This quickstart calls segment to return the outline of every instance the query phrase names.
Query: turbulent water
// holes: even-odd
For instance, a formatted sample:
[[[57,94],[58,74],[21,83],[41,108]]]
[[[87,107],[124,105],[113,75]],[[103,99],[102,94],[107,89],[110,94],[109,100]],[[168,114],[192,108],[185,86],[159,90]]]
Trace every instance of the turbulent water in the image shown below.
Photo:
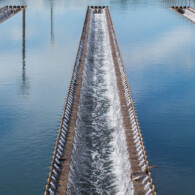
[[[133,194],[133,187],[130,178],[130,163],[129,163],[122,118],[120,111],[120,105],[116,82],[115,70],[112,58],[106,19],[104,10],[102,14],[97,14],[91,13],[90,26],[84,70],[83,75],[83,79],[78,117],[76,125],[76,130],[70,171],[69,176],[69,180],[67,194],[73,194]]]

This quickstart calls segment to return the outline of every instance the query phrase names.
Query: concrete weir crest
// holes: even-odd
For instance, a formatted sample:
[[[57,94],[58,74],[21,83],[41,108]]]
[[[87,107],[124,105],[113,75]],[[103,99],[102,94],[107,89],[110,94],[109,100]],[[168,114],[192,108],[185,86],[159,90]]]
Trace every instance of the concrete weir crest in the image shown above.
[[[25,10],[27,7],[28,6],[5,6],[1,8],[0,9],[0,23],[2,23],[14,15],[23,10],[24,12]]]
[[[156,194],[152,180],[144,145],[133,103],[124,67],[120,53],[108,6],[89,6],[87,10],[78,49],[71,80],[56,144],[46,188],[45,195],[50,194],[122,194],[132,194],[143,195]]]

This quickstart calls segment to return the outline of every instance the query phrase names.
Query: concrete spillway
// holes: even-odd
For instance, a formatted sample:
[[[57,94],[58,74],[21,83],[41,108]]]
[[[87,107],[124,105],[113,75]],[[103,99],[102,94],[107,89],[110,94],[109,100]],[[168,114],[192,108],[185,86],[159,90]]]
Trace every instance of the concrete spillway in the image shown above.
[[[176,7],[172,6],[171,9],[172,9],[178,13],[182,15],[186,18],[192,21],[193,22],[195,22],[195,8],[184,6],[178,7],[177,5]]]
[[[67,99],[57,140],[49,176],[46,188],[45,194],[118,194],[122,195],[127,194],[155,194],[150,172],[141,134],[134,109],[129,87],[115,34],[108,7],[88,7],[73,72]]]
[[[2,8],[0,8],[0,23],[4,22],[6,20],[17,13],[25,9],[27,6],[6,6]]]

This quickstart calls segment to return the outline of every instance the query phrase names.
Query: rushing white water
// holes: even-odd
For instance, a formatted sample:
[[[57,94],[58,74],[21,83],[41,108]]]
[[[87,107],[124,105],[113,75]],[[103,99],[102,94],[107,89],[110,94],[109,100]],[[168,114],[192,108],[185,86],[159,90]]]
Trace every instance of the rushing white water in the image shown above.
[[[129,156],[127,151],[125,135],[121,113],[120,109],[120,105],[113,60],[112,56],[105,13],[104,11],[100,14],[91,13],[90,26],[86,56],[84,69],[82,86],[74,141],[74,145],[69,176],[67,194],[116,194],[121,195],[128,194],[134,194],[133,185],[130,179],[130,167]]]

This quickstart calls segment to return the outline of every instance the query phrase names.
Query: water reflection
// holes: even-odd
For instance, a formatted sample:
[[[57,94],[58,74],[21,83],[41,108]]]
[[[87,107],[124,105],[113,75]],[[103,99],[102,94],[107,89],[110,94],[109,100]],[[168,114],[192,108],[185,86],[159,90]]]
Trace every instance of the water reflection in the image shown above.
[[[53,5],[53,0],[51,0],[51,5],[50,12],[51,14],[50,18],[51,32],[50,30],[51,38],[51,45],[55,44],[54,43],[54,37],[53,24],[53,7],[54,3]]]
[[[189,6],[194,7],[195,5],[195,0],[162,0],[162,2],[169,6]]]
[[[21,91],[23,95],[29,95],[29,91],[30,85],[28,78],[26,76],[26,9],[24,9],[22,13],[22,78]]]
[[[45,187],[60,121],[64,106],[64,101],[70,79],[75,58],[84,17],[87,5],[109,5],[120,48],[137,110],[148,156],[150,163],[158,166],[152,173],[159,194],[193,194],[195,182],[195,133],[194,129],[195,107],[195,68],[194,64],[195,58],[195,25],[168,8],[168,6],[177,4],[178,0],[120,0],[116,1],[94,0],[39,0],[35,1],[29,0],[0,0],[0,6],[25,4],[29,6],[24,13],[20,12],[0,25],[0,120],[0,169],[2,177],[0,177],[0,194],[6,195],[15,194],[42,194]],[[193,7],[195,1],[191,1],[191,6]],[[55,47],[51,47],[55,40]]]

